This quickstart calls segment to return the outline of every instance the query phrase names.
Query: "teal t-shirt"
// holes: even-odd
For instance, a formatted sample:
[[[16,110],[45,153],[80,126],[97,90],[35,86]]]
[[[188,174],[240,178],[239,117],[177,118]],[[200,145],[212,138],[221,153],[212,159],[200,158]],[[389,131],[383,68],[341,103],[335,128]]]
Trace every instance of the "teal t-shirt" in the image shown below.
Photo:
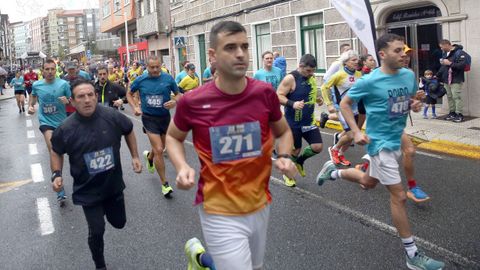
[[[185,76],[187,76],[187,72],[184,70],[180,72],[180,74],[179,72],[175,78],[175,82],[178,84],[180,83]]]
[[[92,79],[90,75],[90,74],[85,71],[81,70],[80,69],[78,75],[86,80],[87,80],[91,81]]]
[[[17,78],[16,77],[12,79],[11,84],[14,88],[14,91],[24,91],[25,89],[24,83],[24,79],[21,75],[21,77]]]
[[[163,105],[166,102],[170,100],[171,93],[177,94],[179,90],[177,85],[175,81],[171,75],[161,72],[159,76],[155,77],[145,74],[142,75],[136,78],[131,85],[131,92],[139,91],[141,103],[141,108],[143,113],[150,115],[157,116],[165,116],[170,114],[169,110],[164,108]]]
[[[208,79],[212,77],[211,69],[212,68],[208,67],[204,70],[202,79]]]
[[[52,127],[57,128],[67,116],[65,106],[58,98],[64,96],[70,99],[71,95],[70,85],[67,81],[57,78],[56,78],[52,83],[48,83],[44,80],[37,81],[33,83],[32,90],[32,95],[37,97],[39,105],[38,109],[38,113],[40,125],[47,125]]]
[[[276,91],[278,87],[283,78],[282,75],[282,71],[281,69],[273,66],[271,71],[268,71],[264,69],[259,69],[254,75],[254,79],[260,80],[271,84]]]
[[[393,75],[383,73],[380,68],[378,68],[358,80],[350,89],[347,94],[351,99],[357,102],[362,100],[366,109],[367,120],[366,132],[370,139],[370,143],[367,146],[367,151],[370,156],[376,155],[382,150],[387,150],[392,151],[399,150],[401,145],[401,136],[405,127],[408,114],[410,110],[410,100],[416,93],[418,89],[414,73],[410,70],[404,68],[400,69],[398,73]]]

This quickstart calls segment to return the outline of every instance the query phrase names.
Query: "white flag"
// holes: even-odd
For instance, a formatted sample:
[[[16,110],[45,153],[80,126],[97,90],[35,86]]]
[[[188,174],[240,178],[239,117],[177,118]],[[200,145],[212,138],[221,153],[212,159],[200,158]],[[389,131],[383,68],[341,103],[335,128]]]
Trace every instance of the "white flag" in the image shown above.
[[[373,15],[370,4],[369,0],[333,0],[332,3],[336,9],[341,15],[363,44],[367,49],[369,54],[373,56],[378,64],[377,53],[375,47],[376,33]]]

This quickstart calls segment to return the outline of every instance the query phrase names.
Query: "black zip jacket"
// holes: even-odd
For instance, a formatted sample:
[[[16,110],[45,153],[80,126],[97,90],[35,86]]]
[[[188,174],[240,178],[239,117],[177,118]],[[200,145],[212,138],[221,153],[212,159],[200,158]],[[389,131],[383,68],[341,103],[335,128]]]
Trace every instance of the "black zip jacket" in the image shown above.
[[[452,83],[463,83],[465,80],[464,74],[464,70],[466,63],[466,58],[464,54],[462,45],[455,44],[453,45],[454,49],[448,53],[444,59],[448,59],[448,60],[453,63],[449,66],[443,64],[436,75],[438,79],[442,82],[446,84],[448,83],[448,71],[450,67],[452,70]],[[456,58],[457,51],[460,51]]]
[[[119,100],[117,99],[122,99],[124,103],[127,103],[126,94],[126,89],[122,86],[118,84],[111,82],[107,80],[105,86],[101,86],[99,81],[98,80],[95,84],[95,90],[98,96],[98,103],[102,104],[102,93],[104,96],[104,104],[110,106],[108,107],[118,108],[113,106],[114,101]]]

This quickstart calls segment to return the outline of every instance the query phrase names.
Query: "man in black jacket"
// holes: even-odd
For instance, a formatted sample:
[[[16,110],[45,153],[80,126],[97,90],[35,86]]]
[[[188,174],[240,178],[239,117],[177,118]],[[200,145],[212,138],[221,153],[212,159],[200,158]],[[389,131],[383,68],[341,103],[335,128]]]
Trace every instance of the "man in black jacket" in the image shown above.
[[[98,80],[95,84],[95,91],[98,97],[98,103],[107,106],[119,109],[126,101],[126,89],[122,86],[116,83],[114,83],[108,80],[108,72],[107,67],[103,66],[97,69]]]
[[[441,40],[439,45],[444,54],[444,58],[440,59],[441,67],[437,74],[437,76],[444,85],[447,92],[448,103],[450,112],[446,119],[447,120],[451,120],[458,123],[464,121],[463,110],[462,91],[462,86],[465,79],[464,74],[464,69],[466,64],[466,55],[463,50],[463,46],[455,44],[452,45],[449,40]]]

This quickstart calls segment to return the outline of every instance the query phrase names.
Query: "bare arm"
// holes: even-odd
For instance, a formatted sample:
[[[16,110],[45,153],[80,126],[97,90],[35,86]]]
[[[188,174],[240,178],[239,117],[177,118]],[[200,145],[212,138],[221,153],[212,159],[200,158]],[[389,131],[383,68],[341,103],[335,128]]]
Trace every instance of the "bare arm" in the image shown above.
[[[176,182],[178,188],[183,189],[189,189],[194,186],[195,182],[195,172],[188,164],[186,160],[185,148],[183,143],[188,133],[180,130],[175,124],[174,121],[171,121],[167,132],[166,139],[167,151],[170,158],[177,171],[177,175]]]
[[[295,101],[287,99],[287,95],[294,90],[296,86],[295,83],[295,78],[290,74],[289,74],[284,77],[277,90],[277,93],[280,103],[281,104],[287,107],[291,107],[297,110],[301,110],[304,106],[304,102],[303,100],[299,101]]]
[[[351,108],[354,102],[348,95],[347,95],[342,98],[342,99],[340,103],[340,108],[343,116],[354,134],[356,143],[362,145],[369,143],[369,140],[367,136],[361,132],[360,128],[358,126],[356,120],[355,122],[354,114]]]
[[[136,116],[138,116],[142,114],[141,109],[140,110],[138,99],[134,97],[135,93],[134,93],[130,90],[128,90],[126,95],[128,102],[130,105],[132,109],[132,110]]]
[[[63,155],[59,155],[59,154],[52,150],[50,152],[50,158],[52,173],[56,171],[60,171],[61,172],[63,168],[63,162],[64,158]],[[53,190],[57,192],[60,191],[63,186],[63,179],[61,175],[52,180],[54,181],[52,183]]]
[[[30,95],[29,102],[28,114],[33,114],[35,113],[35,109],[34,107],[37,101],[37,96]]]
[[[279,155],[290,155],[291,151],[293,148],[293,136],[284,116],[283,115],[281,119],[275,122],[270,122],[270,127],[274,136],[275,136],[278,141],[277,146],[278,147],[277,151]],[[281,172],[289,177],[294,177],[297,171],[295,166],[290,158],[280,157],[275,161],[275,165]]]
[[[139,158],[137,143],[134,131],[132,130],[129,134],[125,135],[125,140],[129,149],[130,153],[132,157],[132,164],[134,172],[139,173],[142,171],[142,166],[141,162]]]

